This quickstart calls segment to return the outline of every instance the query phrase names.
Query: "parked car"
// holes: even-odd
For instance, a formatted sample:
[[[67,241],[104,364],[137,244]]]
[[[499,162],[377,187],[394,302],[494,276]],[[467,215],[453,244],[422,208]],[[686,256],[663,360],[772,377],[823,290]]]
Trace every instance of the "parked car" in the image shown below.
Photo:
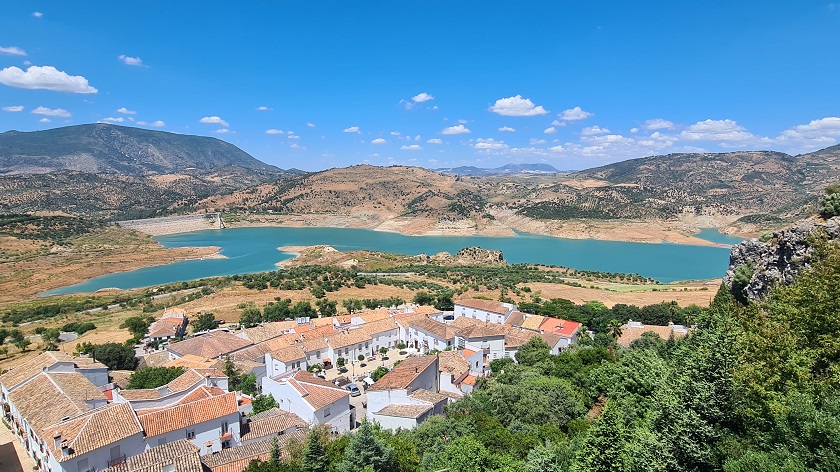
[[[358,387],[355,383],[349,383],[351,384],[347,384],[345,388],[349,391],[351,396],[360,396],[361,392]]]

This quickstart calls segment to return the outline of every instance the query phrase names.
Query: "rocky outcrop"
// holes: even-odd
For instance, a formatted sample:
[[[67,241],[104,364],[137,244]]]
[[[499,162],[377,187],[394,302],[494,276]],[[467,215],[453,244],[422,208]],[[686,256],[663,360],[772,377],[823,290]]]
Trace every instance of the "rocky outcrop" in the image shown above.
[[[485,249],[478,247],[469,247],[460,250],[454,255],[447,252],[441,252],[431,256],[422,253],[414,258],[423,263],[433,263],[463,265],[493,265],[506,264],[502,251]]]
[[[809,268],[814,250],[810,243],[810,238],[822,236],[840,243],[840,216],[825,221],[818,219],[810,219],[796,226],[781,230],[759,239],[751,239],[733,247],[730,256],[730,264],[723,282],[732,289],[736,297],[751,300],[759,299],[765,296],[769,290],[778,285],[786,285],[792,282],[797,275]]]

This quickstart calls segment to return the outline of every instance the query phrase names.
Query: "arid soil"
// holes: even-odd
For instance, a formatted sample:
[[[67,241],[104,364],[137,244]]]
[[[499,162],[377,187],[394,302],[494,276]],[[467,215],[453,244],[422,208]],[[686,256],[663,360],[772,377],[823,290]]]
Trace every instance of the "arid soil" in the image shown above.
[[[81,282],[90,278],[107,274],[190,259],[216,257],[219,247],[199,247],[165,248],[149,237],[135,232],[113,227],[109,227],[79,238],[70,246],[51,246],[41,241],[23,240],[10,237],[0,237],[0,305],[21,300],[49,290]]]

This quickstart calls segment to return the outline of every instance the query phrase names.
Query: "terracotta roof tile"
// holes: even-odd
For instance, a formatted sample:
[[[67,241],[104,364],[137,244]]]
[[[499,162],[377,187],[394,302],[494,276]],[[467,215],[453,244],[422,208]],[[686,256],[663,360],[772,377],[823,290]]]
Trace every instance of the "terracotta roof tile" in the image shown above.
[[[53,382],[48,373],[41,373],[30,381],[11,392],[9,396],[10,400],[23,418],[44,438],[43,429],[60,421],[66,417],[73,417],[92,409],[84,403],[70,397],[65,393]],[[46,409],[45,405],[50,405]]]
[[[256,344],[282,335],[298,326],[295,321],[281,321],[279,322],[268,322],[251,328],[247,328],[238,333],[237,336],[247,339]]]
[[[298,371],[291,375],[282,375],[274,378],[279,379],[283,378],[301,394],[301,398],[311,406],[317,410],[332,404],[345,397],[349,398],[349,392],[343,389],[338,387],[333,383],[320,378],[311,373],[304,371]]]
[[[192,354],[202,357],[209,358],[215,358],[252,345],[253,343],[224,331],[215,331],[182,341],[168,345],[167,350],[181,356]]]
[[[215,419],[238,412],[238,406],[235,393],[231,392],[226,394],[168,408],[142,415],[139,418],[147,437],[157,436],[172,431],[185,428],[208,420]]]
[[[511,329],[498,324],[485,322],[480,320],[464,317],[459,317],[452,322],[451,326],[455,328],[459,335],[467,339],[482,337],[487,337],[504,336]]]
[[[514,327],[518,327],[522,325],[522,324],[526,318],[526,314],[518,311],[513,311],[505,322],[505,326],[506,325]]]
[[[255,459],[262,460],[269,458],[272,440],[267,438],[267,440],[236,447],[224,449],[217,453],[202,456],[201,460],[205,467],[212,472],[240,472],[245,469],[250,462]],[[293,441],[302,442],[305,438],[305,432],[301,431],[297,431],[292,433],[283,435],[277,437],[278,445],[281,452],[281,457],[288,457],[287,451],[289,443]]]
[[[272,358],[280,361],[286,363],[298,360],[304,359],[306,355],[302,347],[297,345],[293,345],[276,350],[269,353]]]
[[[454,351],[444,351],[439,353],[439,371],[455,376],[456,379],[468,371],[470,366],[469,363],[461,353]]]
[[[405,389],[409,387],[412,382],[437,361],[437,356],[427,356],[408,358],[404,360],[397,366],[368,388],[368,390],[380,390]]]
[[[413,391],[409,396],[415,399],[433,404],[436,404],[448,400],[448,397],[445,396],[438,393],[423,389],[418,389]]]
[[[110,404],[69,420],[50,426],[42,438],[54,456],[61,462],[95,450],[129,437],[143,433],[136,415],[128,403]],[[56,449],[53,439],[59,432],[62,440],[66,440],[72,454],[63,457],[60,448]]]
[[[198,448],[185,438],[160,446],[154,447],[140,454],[128,457],[124,463],[107,469],[103,472],[161,472],[165,466],[173,465],[176,472],[202,472],[203,470]]]
[[[384,308],[377,309],[353,314],[352,317],[356,317],[361,319],[365,323],[369,323],[385,319],[390,319],[390,314],[388,310]]]
[[[166,367],[183,367],[186,369],[197,368],[195,369],[206,368],[219,368],[223,363],[217,359],[210,359],[191,354],[186,355],[170,361],[165,364]]]
[[[251,417],[244,430],[241,438],[243,441],[272,435],[276,435],[291,428],[304,429],[309,425],[297,415],[293,413],[284,411],[276,407],[260,413]]]
[[[40,373],[46,368],[50,367],[59,362],[72,362],[72,358],[64,353],[57,351],[47,351],[13,368],[4,374],[0,376],[0,382],[10,391],[20,384]]]
[[[454,339],[457,332],[455,328],[440,322],[434,320],[430,318],[423,318],[410,322],[410,328],[420,330],[435,337],[436,338],[442,340],[450,340]]]
[[[541,324],[545,321],[546,317],[539,315],[528,315],[525,319],[520,326],[525,329],[535,331],[539,331]]]
[[[433,406],[429,404],[423,405],[393,404],[391,404],[373,414],[387,416],[409,418],[418,418],[424,414],[432,410]]]
[[[103,401],[107,400],[99,388],[94,385],[83,375],[79,373],[60,373],[56,372],[48,374],[54,383],[70,398],[77,402],[80,406],[85,404],[86,401],[98,400]]]
[[[469,299],[463,299],[455,301],[455,305],[458,305],[466,307],[473,308],[493,313],[503,314],[507,314],[510,309],[501,302],[491,300]]]
[[[554,333],[566,337],[572,337],[582,327],[582,323],[556,318],[546,318],[540,326],[541,331]]]

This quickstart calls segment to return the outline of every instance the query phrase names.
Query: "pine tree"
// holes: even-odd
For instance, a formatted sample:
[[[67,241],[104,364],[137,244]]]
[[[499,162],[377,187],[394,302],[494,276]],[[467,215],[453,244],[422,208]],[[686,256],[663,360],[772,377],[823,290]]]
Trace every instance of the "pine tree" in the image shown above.
[[[318,432],[314,430],[308,434],[306,445],[303,452],[302,472],[318,472],[328,470],[329,462],[319,436]]]
[[[373,425],[367,421],[363,421],[357,433],[352,436],[345,452],[345,457],[338,467],[338,472],[363,472],[367,466],[371,466],[374,472],[383,472],[389,470],[393,449],[387,445],[385,441],[376,437]]]

